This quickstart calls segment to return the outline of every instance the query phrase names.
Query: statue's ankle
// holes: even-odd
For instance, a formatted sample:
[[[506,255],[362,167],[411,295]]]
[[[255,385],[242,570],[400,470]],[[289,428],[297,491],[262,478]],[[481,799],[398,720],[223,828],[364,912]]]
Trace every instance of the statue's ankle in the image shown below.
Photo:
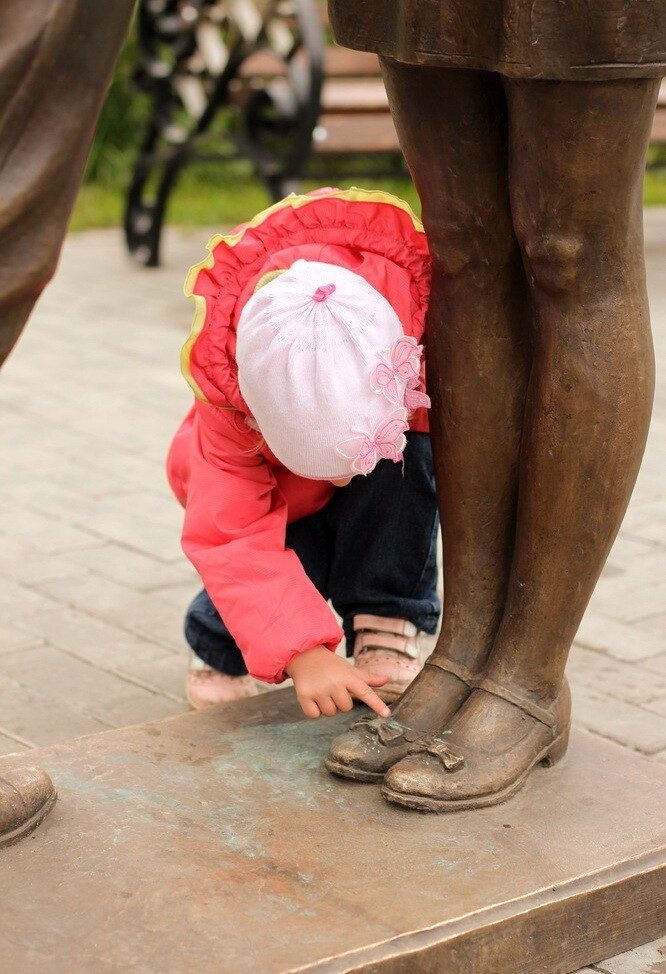
[[[564,673],[546,677],[543,673],[535,675],[518,671],[508,672],[500,667],[491,664],[487,667],[483,680],[489,685],[495,685],[504,689],[519,699],[523,699],[539,707],[548,708],[553,706],[562,692],[564,683]]]

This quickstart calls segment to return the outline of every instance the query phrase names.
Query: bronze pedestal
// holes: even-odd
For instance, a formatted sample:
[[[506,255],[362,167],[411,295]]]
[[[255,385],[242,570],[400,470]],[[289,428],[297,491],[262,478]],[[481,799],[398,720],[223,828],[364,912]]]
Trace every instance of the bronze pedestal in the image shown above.
[[[666,768],[580,731],[574,734],[568,757],[550,772],[535,772],[522,792],[508,805],[438,817],[409,814],[384,802],[375,787],[336,780],[322,768],[331,725],[305,721],[289,689],[226,707],[97,735],[38,751],[32,757],[52,775],[61,796],[56,808],[32,839],[4,850],[0,859],[0,969],[14,972],[119,971],[283,974],[287,971],[480,974],[562,974],[659,936],[666,916],[664,835],[655,812],[665,802]],[[334,721],[341,730],[348,716]]]

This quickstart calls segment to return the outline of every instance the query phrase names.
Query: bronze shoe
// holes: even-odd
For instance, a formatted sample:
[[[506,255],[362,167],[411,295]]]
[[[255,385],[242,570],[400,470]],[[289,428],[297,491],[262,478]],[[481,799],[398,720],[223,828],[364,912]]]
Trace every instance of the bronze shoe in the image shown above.
[[[398,702],[392,716],[386,719],[367,717],[357,721],[331,742],[329,754],[325,761],[326,768],[334,774],[357,781],[372,782],[381,780],[388,769],[409,754],[415,743],[431,730],[430,725],[444,726],[462,704],[478,681],[476,676],[455,662],[440,658],[429,658],[421,672]],[[403,715],[413,713],[410,702],[412,694],[415,700],[421,697],[437,701],[437,708],[427,703],[425,715],[417,722]],[[440,694],[442,670],[453,683],[448,694]]]
[[[550,708],[543,708],[486,678],[472,693],[452,720],[449,733],[413,743],[410,754],[390,768],[384,779],[382,794],[389,802],[424,812],[446,812],[484,807],[501,803],[516,793],[525,783],[532,768],[539,763],[551,765],[563,757],[567,748],[570,723],[570,692],[566,678],[557,698]]]
[[[39,825],[55,804],[57,793],[49,776],[38,768],[30,767],[23,767],[5,771],[0,774],[0,846],[8,845],[17,841],[31,832]]]

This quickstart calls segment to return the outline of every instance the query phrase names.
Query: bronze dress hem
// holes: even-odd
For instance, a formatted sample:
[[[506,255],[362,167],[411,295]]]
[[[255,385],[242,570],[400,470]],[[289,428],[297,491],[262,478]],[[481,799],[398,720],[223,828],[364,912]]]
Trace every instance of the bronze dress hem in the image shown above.
[[[409,64],[496,72],[514,79],[595,81],[658,77],[666,74],[666,0],[534,0],[346,0],[329,0],[330,22],[336,42],[345,47],[366,51]]]

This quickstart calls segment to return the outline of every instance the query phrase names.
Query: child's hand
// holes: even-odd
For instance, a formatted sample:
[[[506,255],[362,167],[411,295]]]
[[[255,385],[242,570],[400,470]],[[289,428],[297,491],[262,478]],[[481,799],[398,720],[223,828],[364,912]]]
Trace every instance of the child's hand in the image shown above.
[[[353,708],[353,697],[360,700],[382,717],[389,717],[390,710],[370,687],[385,684],[386,679],[381,677],[368,679],[362,677],[342,658],[322,646],[317,646],[296,656],[286,668],[287,674],[293,679],[299,704],[307,717],[313,719],[322,715],[333,716],[338,712],[348,712]]]

